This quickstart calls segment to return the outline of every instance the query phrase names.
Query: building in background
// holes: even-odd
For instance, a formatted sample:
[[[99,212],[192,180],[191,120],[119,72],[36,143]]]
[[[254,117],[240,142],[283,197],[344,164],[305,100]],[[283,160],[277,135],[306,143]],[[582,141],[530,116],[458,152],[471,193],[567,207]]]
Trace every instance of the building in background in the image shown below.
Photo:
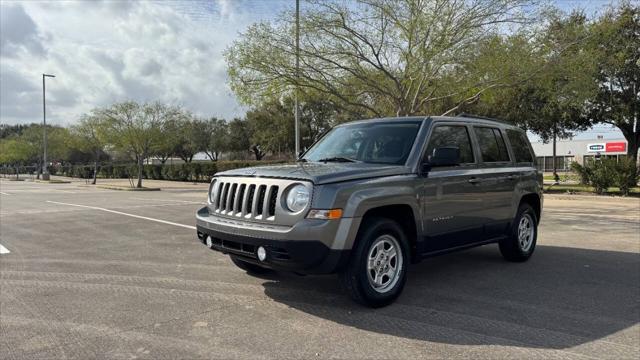
[[[556,143],[556,166],[558,172],[563,172],[570,171],[570,164],[575,161],[583,165],[593,160],[597,157],[604,158],[618,158],[627,156],[627,140],[623,139],[602,139],[580,140],[558,140]],[[553,143],[531,142],[532,146],[535,152],[537,159],[537,165],[539,169],[545,172],[553,172],[553,162],[552,158],[553,152]]]

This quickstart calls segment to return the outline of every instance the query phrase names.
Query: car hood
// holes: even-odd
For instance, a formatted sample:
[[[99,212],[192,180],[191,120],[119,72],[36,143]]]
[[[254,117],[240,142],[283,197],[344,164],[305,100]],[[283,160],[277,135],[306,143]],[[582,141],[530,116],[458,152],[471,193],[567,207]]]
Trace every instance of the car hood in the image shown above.
[[[409,168],[404,166],[360,163],[319,163],[315,162],[305,163],[300,162],[295,164],[252,167],[226,171],[216,174],[216,176],[262,177],[307,180],[317,184],[322,184],[369,178],[406,174],[411,172]]]

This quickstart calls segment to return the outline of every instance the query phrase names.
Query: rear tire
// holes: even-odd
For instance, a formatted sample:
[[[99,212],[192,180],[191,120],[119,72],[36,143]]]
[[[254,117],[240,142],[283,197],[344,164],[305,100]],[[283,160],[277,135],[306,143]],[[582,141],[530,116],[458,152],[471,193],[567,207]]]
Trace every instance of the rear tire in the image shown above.
[[[384,218],[371,218],[361,224],[361,229],[356,240],[356,245],[351,255],[350,261],[346,268],[340,275],[343,285],[353,300],[363,305],[375,308],[385,306],[393,302],[401,293],[406,281],[407,266],[409,261],[408,242],[406,235],[398,223],[392,220]]]
[[[523,262],[529,259],[534,252],[537,240],[537,230],[538,220],[535,211],[532,206],[527,203],[520,204],[520,206],[507,237],[499,242],[499,248],[502,255],[506,260],[514,262]]]
[[[235,256],[231,255],[230,257],[232,262],[238,267],[243,270],[250,274],[263,274],[268,273],[273,271],[273,270],[266,268],[247,262],[240,259]]]

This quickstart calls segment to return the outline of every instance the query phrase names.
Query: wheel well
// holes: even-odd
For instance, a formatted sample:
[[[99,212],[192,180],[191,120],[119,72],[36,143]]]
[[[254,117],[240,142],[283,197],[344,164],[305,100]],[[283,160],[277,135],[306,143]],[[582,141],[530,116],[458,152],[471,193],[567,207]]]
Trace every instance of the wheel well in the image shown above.
[[[539,222],[540,220],[541,212],[541,208],[540,199],[538,195],[533,193],[532,194],[528,194],[523,196],[520,201],[520,204],[526,203],[533,207],[533,208],[535,212],[537,221]]]
[[[401,227],[405,230],[405,234],[409,240],[410,258],[414,259],[417,254],[417,232],[414,214],[412,208],[408,205],[388,205],[367,210],[362,219],[362,225],[368,218],[375,217],[384,217],[395,221],[399,223]]]

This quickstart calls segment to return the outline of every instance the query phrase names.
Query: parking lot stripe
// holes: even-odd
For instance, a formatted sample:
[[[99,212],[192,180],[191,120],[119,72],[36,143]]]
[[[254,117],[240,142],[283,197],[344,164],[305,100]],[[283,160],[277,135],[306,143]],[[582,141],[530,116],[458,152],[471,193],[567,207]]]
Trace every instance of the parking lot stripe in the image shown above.
[[[7,248],[0,244],[0,254],[7,254],[11,252],[7,249]]]
[[[186,225],[163,220],[132,214],[122,212],[98,207],[76,204],[66,203],[51,201],[45,201],[51,203],[62,205],[72,206],[90,209],[103,211],[116,214],[137,218],[156,222],[182,227],[194,230],[197,228],[194,226]]]
[[[5,195],[12,195],[4,192],[0,192],[0,194]]]
[[[143,198],[139,197],[132,197],[129,199],[140,200],[150,201],[167,202],[175,202],[189,204],[205,204],[205,202],[201,201],[190,201],[184,200],[164,199],[163,199]]]

